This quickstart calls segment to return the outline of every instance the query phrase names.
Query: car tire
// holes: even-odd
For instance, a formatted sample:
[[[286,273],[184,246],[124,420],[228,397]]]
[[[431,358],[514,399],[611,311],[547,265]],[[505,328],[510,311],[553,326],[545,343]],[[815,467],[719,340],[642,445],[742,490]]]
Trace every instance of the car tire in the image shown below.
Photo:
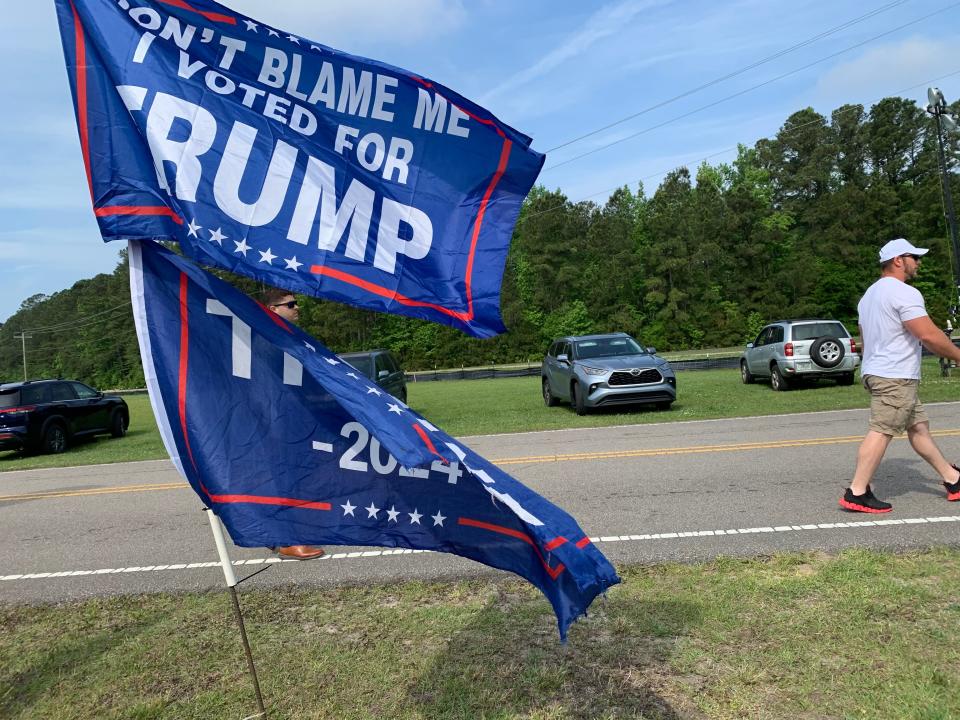
[[[403,388],[400,393],[400,394],[399,398],[402,403],[407,404],[407,392],[406,388]]]
[[[67,448],[67,430],[63,424],[55,421],[48,424],[44,430],[40,448],[44,453],[53,454],[57,454],[65,452]]]
[[[839,377],[837,381],[838,385],[845,386],[850,386],[854,384],[855,380],[855,374],[852,372],[846,373]]]
[[[754,383],[755,379],[753,375],[749,370],[746,361],[741,361],[740,365],[740,369],[741,379],[743,384],[750,384]]]
[[[666,411],[670,409],[673,401],[662,401],[655,404],[657,409],[662,411]]]
[[[557,405],[558,401],[552,393],[550,389],[549,381],[545,376],[542,380],[542,394],[545,406],[549,407],[553,407]]]
[[[127,413],[121,410],[116,410],[111,418],[110,429],[110,433],[113,438],[120,438],[126,435],[129,423]]]
[[[786,391],[790,389],[789,383],[783,375],[777,365],[773,365],[771,369],[771,374],[770,381],[772,389],[776,391]]]
[[[810,348],[810,356],[812,361],[821,368],[830,369],[836,367],[843,360],[845,353],[845,349],[841,341],[837,338],[830,336],[823,336],[815,340]]]
[[[585,399],[578,383],[573,383],[571,387],[571,404],[577,415],[582,416],[587,414],[587,409],[585,405]]]

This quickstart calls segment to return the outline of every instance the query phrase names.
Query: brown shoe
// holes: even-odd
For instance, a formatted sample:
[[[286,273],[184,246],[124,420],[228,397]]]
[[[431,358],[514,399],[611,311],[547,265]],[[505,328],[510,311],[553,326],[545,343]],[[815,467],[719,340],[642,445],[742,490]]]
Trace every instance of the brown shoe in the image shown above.
[[[288,559],[303,560],[308,560],[321,557],[326,554],[323,548],[306,545],[296,545],[294,546],[278,547],[273,549],[280,557]]]

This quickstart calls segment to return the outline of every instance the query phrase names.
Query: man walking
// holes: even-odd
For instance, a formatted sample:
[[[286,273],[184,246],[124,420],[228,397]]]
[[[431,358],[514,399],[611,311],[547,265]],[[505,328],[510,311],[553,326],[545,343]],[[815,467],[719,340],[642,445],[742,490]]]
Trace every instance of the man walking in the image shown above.
[[[941,477],[950,501],[960,501],[960,469],[946,460],[930,435],[928,418],[918,396],[922,346],[940,356],[960,362],[960,351],[927,315],[921,292],[906,284],[916,276],[922,256],[929,250],[915,247],[905,239],[899,238],[886,243],[880,250],[881,276],[865,293],[858,306],[860,332],[863,348],[862,379],[871,396],[869,429],[858,450],[856,470],[853,479],[840,500],[840,505],[847,510],[869,513],[883,513],[892,511],[892,505],[875,497],[869,484],[893,436],[906,432],[912,447]]]
[[[297,302],[293,295],[287,291],[276,288],[269,288],[264,295],[264,303],[268,309],[291,323],[296,324],[299,318],[299,310]],[[271,549],[283,558],[302,560],[307,560],[322,557],[326,553],[322,548],[306,545],[293,545],[295,546],[276,547]]]

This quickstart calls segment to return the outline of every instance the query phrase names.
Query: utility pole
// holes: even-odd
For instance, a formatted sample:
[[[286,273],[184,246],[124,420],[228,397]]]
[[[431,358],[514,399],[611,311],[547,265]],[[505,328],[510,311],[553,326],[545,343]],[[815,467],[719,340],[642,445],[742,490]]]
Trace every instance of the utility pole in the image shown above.
[[[23,373],[25,382],[28,378],[27,371],[26,348],[26,340],[34,337],[24,331],[14,336],[14,338],[22,340]]]
[[[949,111],[943,94],[937,87],[930,87],[927,93],[929,102],[925,111],[933,116],[936,128],[938,159],[944,204],[944,211],[950,236],[953,264],[954,286],[949,313],[954,319],[960,309],[960,244],[955,213],[950,185],[950,174],[946,162],[943,137],[943,126],[950,130],[956,130],[957,124]],[[947,377],[950,373],[950,361],[941,358],[941,374]],[[948,337],[952,337],[952,324],[948,319],[946,332]]]

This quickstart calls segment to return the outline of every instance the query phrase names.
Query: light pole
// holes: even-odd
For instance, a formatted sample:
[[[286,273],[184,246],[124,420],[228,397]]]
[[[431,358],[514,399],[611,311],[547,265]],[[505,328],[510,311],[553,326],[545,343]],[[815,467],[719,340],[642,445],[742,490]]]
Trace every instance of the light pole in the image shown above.
[[[951,315],[956,315],[960,298],[960,242],[958,236],[957,224],[950,186],[949,173],[946,163],[943,138],[943,130],[945,125],[948,130],[955,130],[958,126],[952,115],[947,109],[947,105],[942,92],[938,88],[932,87],[927,89],[929,103],[925,110],[934,117],[937,134],[937,148],[946,220],[950,234],[953,264],[955,291],[952,298]]]
[[[13,335],[15,339],[22,339],[23,366],[24,380],[26,382],[28,378],[27,373],[26,348],[26,340],[32,338],[33,336],[28,334],[24,331],[17,335]]]

